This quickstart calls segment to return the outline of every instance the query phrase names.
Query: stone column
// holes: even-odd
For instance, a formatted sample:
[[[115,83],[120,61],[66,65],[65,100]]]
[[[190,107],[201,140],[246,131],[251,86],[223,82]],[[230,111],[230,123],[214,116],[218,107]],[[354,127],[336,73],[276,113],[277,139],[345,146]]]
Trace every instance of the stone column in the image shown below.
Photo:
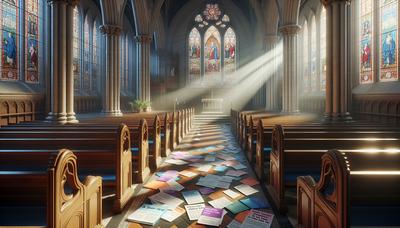
[[[280,32],[282,33],[283,37],[283,70],[283,84],[282,88],[283,94],[282,113],[299,113],[298,91],[297,68],[297,34],[300,28],[297,24],[288,24],[290,25],[285,25],[280,28]]]
[[[266,83],[266,110],[271,111],[277,111],[278,109],[278,79],[279,75],[278,70],[278,65],[277,67],[278,62],[277,55],[278,53],[276,49],[279,38],[277,35],[267,35],[265,38],[265,43],[266,53],[268,53],[268,55],[272,55],[271,63],[267,63],[268,65],[267,69],[265,70],[269,70],[273,71],[271,73],[267,72],[267,77],[270,77],[269,78]]]
[[[149,35],[140,35],[135,37],[137,44],[137,58],[138,64],[137,69],[138,71],[138,75],[140,79],[140,99],[143,100],[151,102],[150,101],[150,44],[153,38]]]
[[[51,32],[52,30],[50,44],[51,50],[50,64],[51,70],[50,77],[50,84],[51,88],[49,96],[50,96],[50,111],[46,119],[47,121],[60,124],[64,124],[67,123],[66,103],[66,45],[67,43],[66,30],[67,25],[72,26],[67,24],[67,20],[66,13],[67,1],[51,0],[47,2],[50,4],[51,17],[50,15],[51,25]]]
[[[71,1],[67,6],[66,17],[67,22],[66,35],[67,42],[66,45],[66,101],[67,123],[78,123],[78,120],[76,118],[74,110],[74,85],[73,62],[73,38],[74,40],[73,33],[73,19],[74,9],[77,4],[75,1]]]
[[[120,107],[120,57],[119,53],[120,47],[120,39],[121,27],[116,25],[100,25],[100,31],[105,37],[105,47],[106,51],[105,66],[105,79],[103,97],[103,108],[102,112],[106,115],[115,116],[121,116],[122,114]]]
[[[350,121],[351,119],[348,109],[348,94],[349,90],[348,85],[349,81],[348,68],[348,38],[349,10],[350,0],[324,0],[321,2],[325,5],[327,12],[327,62],[326,85],[326,100],[325,121],[329,122],[344,121]]]

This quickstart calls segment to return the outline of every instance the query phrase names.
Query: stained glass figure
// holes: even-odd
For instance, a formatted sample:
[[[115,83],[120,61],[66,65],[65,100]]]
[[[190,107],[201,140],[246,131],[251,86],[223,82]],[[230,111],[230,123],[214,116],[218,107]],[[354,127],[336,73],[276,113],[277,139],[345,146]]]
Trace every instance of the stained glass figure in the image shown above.
[[[17,11],[18,7],[17,2],[13,0],[3,0],[1,4],[2,8],[2,21],[1,25],[2,30],[1,49],[2,54],[1,59],[1,79],[6,80],[18,80],[18,36],[17,32],[18,20],[18,15]]]
[[[380,0],[380,7],[381,23],[380,30],[381,34],[380,45],[381,49],[380,54],[380,81],[391,81],[398,80],[398,69],[397,71],[398,63],[398,54],[397,50],[398,36],[398,29],[397,31],[398,23],[398,9],[397,0]]]
[[[373,0],[364,0],[360,2],[360,16],[361,14],[360,23],[360,33],[361,31],[360,38],[361,36],[360,43],[360,84],[372,83],[373,81],[373,57],[372,59],[373,53],[373,35],[372,37],[373,31]]]
[[[201,75],[201,69],[200,71],[201,65],[201,37],[199,31],[195,28],[193,28],[190,33],[189,36],[188,40],[189,54],[188,52],[189,58],[189,78],[191,82],[197,81],[200,79]]]
[[[211,74],[215,73],[220,72],[220,65],[221,41],[221,37],[219,32],[216,27],[212,26],[210,27],[209,27],[205,34],[204,38],[205,42],[204,50],[205,54],[204,61],[205,59],[205,68],[206,74]]]
[[[38,64],[38,59],[39,61],[38,52],[39,48],[38,43],[38,0],[25,0],[25,8],[26,12],[25,19],[26,20],[25,25],[26,38],[25,40],[26,62],[26,66],[25,81],[31,83],[39,83]]]
[[[231,73],[235,71],[236,69],[236,35],[233,29],[229,27],[226,31],[224,38],[224,68],[225,76],[229,77]]]

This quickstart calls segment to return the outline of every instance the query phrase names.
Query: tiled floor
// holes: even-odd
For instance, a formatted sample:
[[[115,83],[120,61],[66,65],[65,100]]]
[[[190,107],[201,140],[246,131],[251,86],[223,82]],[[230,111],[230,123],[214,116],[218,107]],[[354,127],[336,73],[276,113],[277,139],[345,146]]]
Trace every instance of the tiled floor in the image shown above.
[[[202,195],[204,201],[207,206],[209,201],[217,199],[224,196],[233,202],[247,198],[233,187],[243,184],[240,181],[249,177],[255,178],[255,175],[248,163],[242,150],[239,148],[228,124],[209,124],[203,123],[201,124],[196,124],[186,137],[182,141],[177,149],[166,159],[175,158],[180,158],[188,163],[184,165],[174,165],[164,162],[159,172],[155,173],[145,185],[151,185],[156,183],[161,185],[164,183],[155,182],[163,172],[170,170],[182,171],[187,170],[198,174],[196,177],[188,178],[182,175],[178,176],[177,182],[186,187],[180,192],[167,192],[183,200],[182,191],[191,190],[197,190],[203,187],[196,184],[201,177],[210,174],[221,176],[225,175],[230,170],[237,170],[233,166],[240,164],[247,166],[242,169],[237,169],[247,172],[239,178],[232,181],[229,188],[241,195],[233,199],[222,192],[227,189],[215,188],[215,192],[208,194]],[[120,215],[114,216],[106,221],[108,227],[149,227],[126,221],[126,217],[138,208],[144,203],[152,203],[148,197],[159,192],[159,189],[150,189],[143,187],[135,198],[130,208]],[[161,219],[154,227],[203,227],[205,226],[196,224],[196,221],[190,221],[186,212],[171,223]],[[225,209],[228,213],[224,217],[224,219],[220,227],[225,227],[234,219],[241,221],[245,218],[249,210],[236,214],[234,214]],[[260,185],[257,184],[253,186],[258,192],[248,197],[259,197],[268,204]],[[197,167],[190,166],[194,164],[212,165],[212,168],[207,172],[200,172]],[[216,161],[203,161],[208,154],[211,160],[215,157]],[[271,227],[280,227],[275,218]],[[215,170],[217,163],[222,163],[223,167],[219,166],[220,172]],[[272,209],[267,208],[257,210],[267,211],[272,213]],[[230,157],[234,157],[234,160],[224,160]],[[185,201],[181,206],[184,209]],[[182,159],[183,154],[186,159]],[[156,184],[155,188],[159,187]]]

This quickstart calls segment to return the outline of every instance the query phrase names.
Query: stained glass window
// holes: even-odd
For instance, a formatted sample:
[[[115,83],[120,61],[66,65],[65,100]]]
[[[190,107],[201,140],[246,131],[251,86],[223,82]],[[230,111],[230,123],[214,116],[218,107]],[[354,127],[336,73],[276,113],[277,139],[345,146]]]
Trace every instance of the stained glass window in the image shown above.
[[[311,48],[311,55],[310,70],[311,76],[310,74],[311,84],[311,91],[313,92],[317,91],[317,82],[318,78],[317,67],[317,40],[316,23],[315,16],[313,16],[311,20],[311,44],[310,42]]]
[[[379,77],[381,81],[391,81],[398,80],[398,72],[397,68],[398,64],[398,54],[397,50],[398,40],[398,11],[397,0],[381,0],[380,3],[380,34],[381,32],[380,41],[380,75]]]
[[[90,92],[90,66],[91,62],[90,53],[90,29],[88,16],[85,17],[84,26],[84,39],[83,62],[84,67],[83,70],[83,84],[82,88],[83,88],[85,92]]]
[[[373,0],[364,0],[360,2],[360,27],[360,49],[361,47],[360,54],[360,83],[364,84],[373,82],[373,57],[372,59],[374,47],[373,42]]]
[[[193,28],[190,33],[189,35],[189,39],[188,43],[189,51],[188,55],[189,57],[189,80],[192,82],[200,79],[201,75],[200,69],[201,67],[201,37],[199,31],[195,28]]]
[[[18,39],[19,35],[17,34],[18,20],[18,13],[17,15],[18,7],[18,2],[14,0],[3,0],[1,3],[1,25],[1,65],[1,79],[6,80],[18,80]]]
[[[236,35],[233,29],[232,28],[228,28],[225,34],[224,41],[224,70],[225,74],[229,77],[230,76],[229,74],[235,71],[236,67]]]
[[[98,29],[99,27],[97,23],[95,21],[93,28],[93,55],[92,74],[92,82],[93,80],[92,87],[92,92],[97,92],[97,87],[99,76],[99,50],[98,46],[99,40],[99,34]]]
[[[303,62],[303,88],[305,92],[310,92],[310,83],[309,64],[309,35],[308,24],[306,20],[304,23],[302,34],[303,38],[303,57],[304,55]]]
[[[26,20],[25,24],[26,28],[25,27],[26,37],[25,41],[26,61],[26,67],[25,80],[26,82],[37,83],[39,82],[38,67],[38,59],[39,61],[38,52],[39,48],[38,43],[38,0],[26,0],[25,3],[26,12],[25,19]]]
[[[326,31],[327,22],[326,17],[326,10],[323,6],[322,8],[320,22],[320,70],[320,90],[325,92],[326,88],[326,72],[327,68],[326,61],[326,57],[327,53],[326,48],[326,38],[327,40]]]
[[[74,86],[75,90],[79,90],[80,86],[81,86],[80,73],[80,49],[81,51],[80,44],[80,34],[79,11],[77,7],[75,7],[73,17],[73,64],[74,82]]]
[[[205,68],[206,75],[212,75],[212,74],[220,72],[220,66],[221,44],[221,37],[219,32],[216,27],[212,26],[210,27],[209,27],[205,34],[204,38],[205,42],[204,50]]]
[[[221,15],[221,12],[219,8],[218,4],[208,4],[207,3],[206,8],[203,13],[203,14],[207,20],[218,20]]]

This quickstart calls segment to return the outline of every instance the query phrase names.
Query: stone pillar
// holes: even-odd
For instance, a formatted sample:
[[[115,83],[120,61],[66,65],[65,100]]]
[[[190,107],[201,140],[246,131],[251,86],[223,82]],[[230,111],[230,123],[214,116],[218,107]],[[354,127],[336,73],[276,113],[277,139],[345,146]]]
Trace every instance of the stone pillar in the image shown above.
[[[267,55],[272,55],[271,64],[267,63],[268,65],[267,69],[265,70],[269,70],[273,71],[271,73],[267,72],[267,77],[269,77],[266,83],[266,110],[271,111],[277,111],[278,109],[278,79],[279,75],[278,68],[278,57],[277,55],[278,53],[276,49],[279,38],[277,35],[267,35],[265,38],[265,47]]]
[[[74,9],[77,3],[73,1],[67,5],[66,18],[67,21],[66,36],[67,41],[66,46],[66,101],[67,123],[78,123],[78,120],[76,118],[74,110],[74,85],[73,62],[73,31]]]
[[[105,47],[106,51],[105,66],[105,79],[103,96],[103,108],[102,112],[106,115],[115,116],[121,116],[122,114],[120,107],[120,57],[119,53],[120,47],[120,39],[121,27],[116,25],[100,25],[100,31],[105,37]]]
[[[73,26],[73,24],[67,24],[67,15],[66,11],[67,7],[67,1],[51,0],[47,2],[50,4],[51,17],[50,15],[51,24],[50,26],[52,31],[51,35],[50,46],[51,50],[50,63],[51,70],[50,77],[50,84],[51,88],[49,96],[50,96],[50,111],[46,119],[47,121],[60,124],[67,124],[66,101],[66,56],[66,51],[67,39],[66,34],[67,30],[67,26]]]
[[[349,9],[350,1],[348,0],[324,0],[321,2],[325,5],[327,12],[327,62],[326,85],[326,100],[325,121],[329,122],[344,121],[350,121],[351,119],[348,109],[348,94],[349,90],[348,85],[349,81],[348,66],[348,38]]]
[[[150,48],[150,44],[153,38],[149,35],[140,35],[135,37],[137,45],[137,59],[138,63],[137,66],[138,74],[137,74],[140,79],[140,97],[138,97],[142,100],[149,101],[150,103]]]
[[[282,113],[299,113],[298,89],[297,70],[297,34],[300,28],[297,24],[288,24],[290,25],[285,25],[280,28],[280,32],[282,33],[283,37],[283,80],[283,84],[282,88],[283,94]]]

